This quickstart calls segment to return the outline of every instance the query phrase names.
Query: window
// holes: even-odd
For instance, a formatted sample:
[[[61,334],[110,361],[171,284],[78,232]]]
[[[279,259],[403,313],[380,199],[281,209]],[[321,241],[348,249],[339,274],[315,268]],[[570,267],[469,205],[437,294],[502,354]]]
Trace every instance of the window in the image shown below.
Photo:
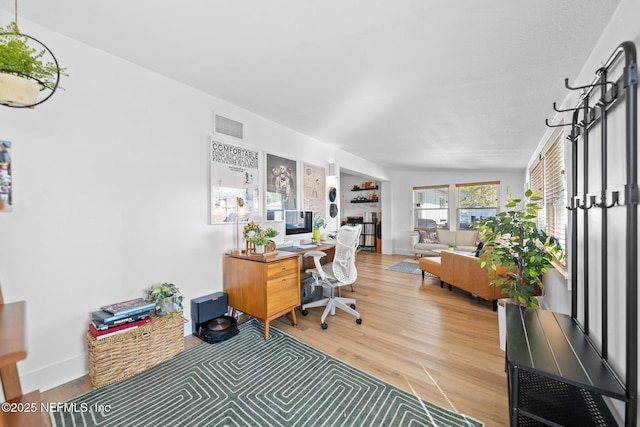
[[[458,196],[458,229],[471,229],[475,220],[498,214],[499,190],[500,182],[485,182],[483,183],[461,184],[456,185]]]
[[[539,211],[537,220],[539,227],[544,229],[548,234],[557,237],[563,249],[566,248],[566,236],[565,231],[567,222],[565,204],[564,146],[564,136],[561,132],[553,141],[542,150],[538,161],[530,171],[530,188],[534,191],[539,191],[543,198],[541,205],[543,209]]]
[[[448,200],[449,186],[413,187],[414,215],[414,228],[428,229],[429,228],[449,228],[448,221],[449,213]]]

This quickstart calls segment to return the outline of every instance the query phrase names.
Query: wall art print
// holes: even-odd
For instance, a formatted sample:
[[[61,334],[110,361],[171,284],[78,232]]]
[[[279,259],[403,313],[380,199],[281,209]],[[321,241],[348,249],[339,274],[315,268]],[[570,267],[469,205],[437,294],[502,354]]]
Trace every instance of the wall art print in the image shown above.
[[[235,224],[237,216],[239,222],[246,222],[258,217],[260,212],[259,185],[260,156],[258,151],[235,144],[225,143],[217,141],[212,137],[210,141],[210,224]],[[244,200],[244,207],[238,210],[236,201],[238,196]]]
[[[319,217],[324,218],[326,214],[325,211],[325,168],[323,167],[312,165],[307,163],[303,163],[303,210],[312,211],[315,217],[317,213]]]
[[[265,219],[268,221],[284,221],[284,210],[297,210],[297,165],[296,161],[270,154],[266,154],[266,212]]]
[[[0,212],[11,212],[13,208],[12,189],[12,175],[11,170],[12,166],[11,157],[12,144],[10,141],[0,140]]]

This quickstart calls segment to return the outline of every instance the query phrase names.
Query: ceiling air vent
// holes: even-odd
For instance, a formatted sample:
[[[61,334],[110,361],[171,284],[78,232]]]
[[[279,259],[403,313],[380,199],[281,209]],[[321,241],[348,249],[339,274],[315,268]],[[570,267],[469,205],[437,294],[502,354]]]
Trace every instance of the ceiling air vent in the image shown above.
[[[239,139],[243,139],[243,123],[215,114],[214,115],[214,129],[215,133],[227,135]]]

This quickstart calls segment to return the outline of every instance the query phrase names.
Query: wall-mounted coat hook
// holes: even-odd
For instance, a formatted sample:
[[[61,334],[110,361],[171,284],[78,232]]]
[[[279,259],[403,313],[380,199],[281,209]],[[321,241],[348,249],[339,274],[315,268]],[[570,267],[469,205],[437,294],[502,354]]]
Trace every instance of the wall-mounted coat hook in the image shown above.
[[[567,126],[571,126],[571,124],[552,125],[551,125],[548,120],[549,119],[545,119],[545,122],[547,126],[551,128],[555,128]]]
[[[553,109],[557,112],[566,112],[583,110],[585,108],[583,107],[572,108],[566,109],[558,109],[557,106],[556,102],[553,102]],[[587,107],[590,112],[592,109],[592,107]]]
[[[615,85],[614,83],[610,82],[597,83],[589,85],[573,87],[569,85],[569,79],[565,77],[565,87],[570,90],[574,90],[589,89],[596,86],[601,86],[611,84],[611,85]]]
[[[589,198],[589,205],[587,205],[586,200],[586,194],[585,197],[585,202],[581,205],[579,204],[578,206],[579,208],[584,210],[588,210],[596,206],[597,206],[596,199],[596,195],[589,195],[588,200]]]
[[[607,204],[607,208],[611,208],[615,206],[621,206],[621,204],[619,198],[619,193],[618,191],[614,191],[613,193],[612,191],[612,201],[608,206]]]
[[[580,204],[580,199],[577,197],[573,197],[568,201],[570,202],[570,206],[568,206],[565,208],[571,211],[577,210],[577,209]]]
[[[613,191],[611,196],[612,200],[610,204],[606,204],[606,198],[603,198],[602,202],[598,205],[600,206],[598,207],[611,208],[615,206],[621,206],[619,199],[619,192],[617,191]]]

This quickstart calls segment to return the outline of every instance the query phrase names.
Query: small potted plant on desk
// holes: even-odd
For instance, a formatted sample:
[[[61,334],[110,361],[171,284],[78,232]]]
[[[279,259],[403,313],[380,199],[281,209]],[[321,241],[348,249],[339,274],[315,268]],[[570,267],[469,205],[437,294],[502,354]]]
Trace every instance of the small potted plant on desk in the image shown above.
[[[151,301],[155,302],[156,306],[156,314],[160,316],[171,314],[175,311],[179,313],[183,313],[183,304],[182,306],[183,297],[179,289],[175,284],[169,283],[161,283],[163,284],[153,286],[147,290],[147,298]]]
[[[313,235],[312,239],[314,243],[319,242],[321,237],[321,233],[320,229],[322,228],[326,228],[327,225],[324,219],[324,218],[314,215],[313,226]]]
[[[454,251],[457,247],[456,243],[447,243],[448,249],[450,251]]]
[[[257,254],[264,255],[275,251],[275,243],[271,239],[277,236],[278,232],[272,228],[268,228],[263,230],[253,221],[252,221],[244,227],[243,235],[247,243],[252,245],[255,247],[251,248],[247,245],[247,254],[253,251]]]

